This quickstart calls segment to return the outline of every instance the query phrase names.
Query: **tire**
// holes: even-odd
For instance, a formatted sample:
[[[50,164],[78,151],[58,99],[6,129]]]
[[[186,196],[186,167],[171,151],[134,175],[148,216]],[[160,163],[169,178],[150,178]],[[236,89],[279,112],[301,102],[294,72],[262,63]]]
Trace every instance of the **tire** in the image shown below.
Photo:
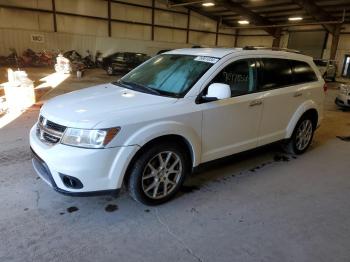
[[[290,138],[284,146],[284,151],[285,149],[286,153],[297,155],[303,154],[309,147],[311,143],[313,138],[316,125],[314,122],[313,118],[309,115],[304,115],[298,122],[296,125],[291,138]],[[304,133],[302,135],[302,133],[304,129]]]
[[[136,160],[131,168],[130,175],[128,182],[128,187],[129,193],[134,200],[146,205],[158,205],[167,202],[176,195],[182,185],[187,173],[190,169],[190,162],[187,153],[175,143],[167,142],[163,142],[145,149],[142,153]],[[163,166],[160,160],[161,157],[163,161]]]
[[[108,66],[106,70],[107,74],[109,75],[113,75],[114,73],[114,71],[112,67],[110,66]]]

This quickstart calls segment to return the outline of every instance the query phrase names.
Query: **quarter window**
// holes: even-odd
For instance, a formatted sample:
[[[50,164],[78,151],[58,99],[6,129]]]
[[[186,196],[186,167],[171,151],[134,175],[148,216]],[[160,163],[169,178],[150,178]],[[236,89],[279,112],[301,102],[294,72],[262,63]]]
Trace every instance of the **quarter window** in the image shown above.
[[[260,89],[265,90],[273,89],[285,86],[291,85],[293,84],[292,69],[289,60],[285,59],[271,58],[261,58],[262,64],[262,69],[259,75],[259,85]]]
[[[231,95],[232,97],[246,94],[251,93],[255,91],[256,67],[256,62],[253,60],[241,60],[234,62],[224,68],[210,83],[223,83],[229,85],[231,89]]]
[[[293,66],[294,83],[297,84],[305,83],[310,82],[317,81],[317,77],[315,73],[309,64],[305,62],[301,61],[291,60],[292,68]]]

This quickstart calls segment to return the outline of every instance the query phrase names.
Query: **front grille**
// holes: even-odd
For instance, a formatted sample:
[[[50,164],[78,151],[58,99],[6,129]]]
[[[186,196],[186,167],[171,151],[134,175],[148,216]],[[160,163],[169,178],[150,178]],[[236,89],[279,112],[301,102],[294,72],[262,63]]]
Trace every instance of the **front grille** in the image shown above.
[[[59,142],[60,138],[58,138],[49,134],[45,132],[44,132],[43,136],[44,140],[50,143],[55,144]]]
[[[46,125],[49,128],[56,131],[63,133],[65,131],[66,127],[55,123],[51,121],[47,120]]]
[[[51,121],[46,119],[41,115],[40,114],[37,126],[37,135],[40,140],[47,144],[53,145],[59,142],[66,128],[66,127],[55,123]]]

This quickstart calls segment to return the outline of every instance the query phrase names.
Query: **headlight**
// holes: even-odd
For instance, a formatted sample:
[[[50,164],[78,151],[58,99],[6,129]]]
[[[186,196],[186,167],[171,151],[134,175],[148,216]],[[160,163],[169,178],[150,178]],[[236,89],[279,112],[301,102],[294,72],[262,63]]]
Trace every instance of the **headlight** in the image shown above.
[[[117,134],[121,130],[118,126],[117,128],[104,129],[98,130],[79,129],[73,128],[67,128],[62,138],[61,143],[63,144],[80,147],[89,148],[102,148],[106,146]]]

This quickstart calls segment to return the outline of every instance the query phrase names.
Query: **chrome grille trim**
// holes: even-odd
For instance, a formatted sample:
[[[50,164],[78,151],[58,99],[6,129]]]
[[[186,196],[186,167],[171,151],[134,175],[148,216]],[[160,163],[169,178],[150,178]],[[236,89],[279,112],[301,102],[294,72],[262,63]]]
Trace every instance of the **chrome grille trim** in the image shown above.
[[[60,125],[48,120],[41,115],[40,114],[39,119],[37,125],[36,134],[37,132],[37,137],[43,142],[49,145],[53,145],[58,143],[61,139],[66,128],[65,126]]]

